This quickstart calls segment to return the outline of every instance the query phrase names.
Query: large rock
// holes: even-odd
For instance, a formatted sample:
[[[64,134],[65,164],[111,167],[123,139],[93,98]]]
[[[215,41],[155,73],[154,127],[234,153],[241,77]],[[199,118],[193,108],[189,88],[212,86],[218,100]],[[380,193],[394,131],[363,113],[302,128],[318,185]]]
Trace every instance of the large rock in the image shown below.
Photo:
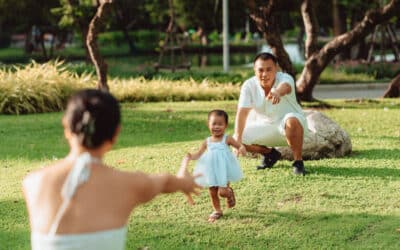
[[[305,115],[306,115],[309,129],[308,133],[304,139],[303,148],[303,159],[312,159],[331,158],[342,157],[351,153],[352,149],[351,141],[349,136],[339,125],[323,114],[321,112],[309,110],[305,110]],[[292,150],[288,147],[277,148],[282,154],[283,159],[293,160]]]

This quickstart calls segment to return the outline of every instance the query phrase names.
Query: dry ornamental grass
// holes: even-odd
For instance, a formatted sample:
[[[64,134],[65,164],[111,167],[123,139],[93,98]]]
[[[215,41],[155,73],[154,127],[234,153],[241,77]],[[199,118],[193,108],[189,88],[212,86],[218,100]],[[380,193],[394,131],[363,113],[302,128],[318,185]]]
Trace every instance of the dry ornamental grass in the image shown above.
[[[23,66],[0,70],[0,113],[5,114],[17,114],[38,113],[59,111],[63,110],[69,96],[78,89],[95,87],[96,79],[91,73],[85,73],[80,75],[70,72],[63,66],[63,62],[56,61],[43,64],[33,63]],[[148,102],[171,101],[214,100],[228,100],[237,99],[239,95],[240,86],[230,83],[217,83],[204,79],[200,82],[193,80],[181,80],[177,81],[161,79],[146,80],[143,76],[138,78],[122,79],[115,78],[109,80],[110,90],[112,94],[116,96],[119,101],[124,102]]]

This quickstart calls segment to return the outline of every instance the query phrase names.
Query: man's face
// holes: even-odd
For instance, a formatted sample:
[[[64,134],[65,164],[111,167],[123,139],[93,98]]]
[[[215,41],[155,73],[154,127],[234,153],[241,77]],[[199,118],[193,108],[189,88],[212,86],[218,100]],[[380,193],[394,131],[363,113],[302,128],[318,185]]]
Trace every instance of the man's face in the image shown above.
[[[277,72],[277,65],[271,59],[265,60],[258,59],[254,64],[254,68],[255,74],[259,81],[262,87],[272,87],[275,80],[275,76]]]

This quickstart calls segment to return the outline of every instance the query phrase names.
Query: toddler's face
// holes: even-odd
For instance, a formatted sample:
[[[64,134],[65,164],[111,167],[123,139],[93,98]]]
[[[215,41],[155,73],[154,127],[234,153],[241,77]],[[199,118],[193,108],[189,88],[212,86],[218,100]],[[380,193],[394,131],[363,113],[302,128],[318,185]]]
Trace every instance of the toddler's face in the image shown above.
[[[227,126],[225,119],[223,116],[213,115],[211,115],[208,122],[208,126],[210,131],[213,136],[219,136],[223,135]]]

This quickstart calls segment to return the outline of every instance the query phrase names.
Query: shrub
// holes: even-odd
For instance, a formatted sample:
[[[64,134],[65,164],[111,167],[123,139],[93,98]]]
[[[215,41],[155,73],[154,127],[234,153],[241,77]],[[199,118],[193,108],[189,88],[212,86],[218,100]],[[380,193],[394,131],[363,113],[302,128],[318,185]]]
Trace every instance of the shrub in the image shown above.
[[[113,32],[108,32],[100,33],[98,37],[98,43],[102,46],[119,46],[126,41],[125,40],[123,33],[119,31],[115,31]]]
[[[218,31],[215,30],[211,32],[208,36],[209,42],[210,40],[210,44],[219,44],[217,43],[221,42],[221,38],[218,32]]]
[[[398,63],[376,62],[377,63],[362,64],[354,62],[355,63],[343,63],[338,66],[338,68],[343,70],[347,73],[361,73],[366,74],[377,79],[391,79],[395,77],[396,75],[400,73],[400,64]]]
[[[158,31],[152,30],[138,30],[133,32],[129,32],[130,35],[133,36],[134,41],[140,46],[143,47],[158,47],[159,43],[159,41],[164,39],[165,35],[164,33]]]
[[[68,67],[61,62],[51,62],[43,64],[33,63],[23,66],[0,70],[0,113],[5,114],[20,114],[35,113],[59,111],[63,110],[68,99],[71,94],[76,91],[83,88],[90,88],[95,86],[95,79],[90,73],[86,73],[84,65],[76,65],[77,68],[82,67],[84,72],[80,74],[68,72]],[[148,80],[143,77],[123,79],[116,78],[109,80],[110,91],[116,96],[119,101],[142,101],[146,102],[167,101],[213,100],[225,100],[234,99],[238,97],[240,89],[239,85],[228,83],[221,84],[204,78],[198,82],[192,78],[185,80],[170,80],[161,78]]]
[[[142,77],[138,78],[126,79],[121,80],[117,79],[110,81],[110,90],[121,102],[142,101],[146,102],[165,101],[182,101],[205,100],[225,100],[238,99],[240,88],[238,85],[228,84],[220,84],[213,82],[211,82],[205,79],[201,82],[197,82],[192,79],[188,81],[174,81],[162,79],[147,80]]]
[[[188,81],[193,80],[197,82],[201,82],[206,79],[211,82],[224,83],[229,83],[238,84],[242,83],[253,74],[251,69],[241,70],[240,72],[236,71],[226,72],[213,70],[197,71],[178,71],[174,73],[167,71],[162,71],[156,72],[151,64],[145,64],[145,63],[135,70],[130,66],[129,62],[123,64],[121,58],[116,66],[109,60],[108,62],[110,67],[108,72],[111,77],[128,78],[134,78],[143,77],[147,80],[158,80],[162,79],[168,81],[175,80],[177,81],[184,80]],[[95,69],[92,65],[81,62],[79,63],[69,63],[65,64],[65,67],[72,72],[74,72],[79,75],[84,74],[95,74]]]
[[[75,74],[70,73],[62,66],[62,62],[54,62],[43,64],[33,62],[25,66],[15,67],[12,69],[6,69],[0,70],[0,113],[7,114],[17,114],[36,113],[58,111],[63,109],[69,96],[77,89],[90,86],[94,86],[94,80],[88,75],[83,75],[79,77]]]
[[[320,78],[320,82],[323,83],[342,83],[363,82],[374,82],[375,80],[373,76],[368,75],[364,73],[349,73],[342,69],[334,69],[330,67],[327,67],[322,73]]]
[[[136,46],[143,48],[155,48],[159,46],[159,41],[164,38],[164,34],[154,30],[139,30],[135,31],[129,31],[129,35],[135,43]],[[110,32],[99,33],[98,40],[99,45],[104,46],[112,46],[110,47],[120,46],[125,43],[127,43],[126,39],[121,31],[114,31]]]

